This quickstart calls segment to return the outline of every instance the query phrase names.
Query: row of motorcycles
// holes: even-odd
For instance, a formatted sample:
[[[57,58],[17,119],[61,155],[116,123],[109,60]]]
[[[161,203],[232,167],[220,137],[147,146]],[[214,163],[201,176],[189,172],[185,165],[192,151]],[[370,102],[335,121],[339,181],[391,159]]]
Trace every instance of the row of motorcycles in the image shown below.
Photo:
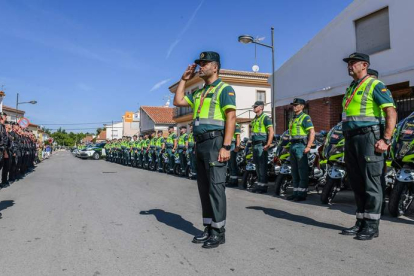
[[[190,157],[191,151],[184,149],[179,149],[171,155],[166,151],[162,149],[159,154],[157,150],[152,148],[143,150],[142,152],[138,152],[138,149],[134,147],[131,149],[123,146],[119,149],[112,149],[106,153],[106,160],[112,162],[124,165],[153,171],[157,171],[167,173],[172,173],[178,176],[194,178],[195,174],[191,168],[190,161]],[[171,167],[170,159],[173,159],[173,167]],[[183,168],[181,164],[186,164]]]
[[[414,214],[414,112],[398,124],[394,132],[392,144],[388,153],[388,157],[381,181],[385,198],[384,202],[388,201],[388,209],[390,214],[395,217]],[[347,176],[344,154],[345,140],[342,129],[342,122],[340,122],[327,133],[323,131],[316,134],[315,142],[308,156],[309,174],[309,183],[320,195],[322,204],[330,204],[340,191],[351,189]],[[274,146],[269,149],[268,160],[268,173],[269,181],[275,181],[275,195],[279,196],[285,194],[292,185],[290,158],[290,151],[289,132],[288,130],[281,135],[274,136]],[[245,189],[252,189],[254,184],[257,180],[256,167],[253,161],[253,148],[251,142],[246,137],[241,144],[243,150],[238,152],[237,159],[239,174],[242,178],[242,184]]]

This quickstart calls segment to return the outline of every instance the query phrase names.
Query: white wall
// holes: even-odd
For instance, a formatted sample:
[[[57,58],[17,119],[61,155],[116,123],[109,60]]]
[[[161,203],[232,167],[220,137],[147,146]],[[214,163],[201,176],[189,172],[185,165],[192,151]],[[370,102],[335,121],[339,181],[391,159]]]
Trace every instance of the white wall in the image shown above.
[[[251,118],[251,119],[255,117],[255,112],[254,114],[252,106],[256,100],[256,91],[260,90],[262,91],[266,91],[266,101],[267,105],[265,105],[264,111],[271,113],[271,87],[245,85],[235,84],[228,83],[232,86],[236,93],[236,101],[237,109],[236,116],[239,118]]]
[[[379,52],[371,55],[371,68],[378,70],[380,74],[380,79],[387,84],[393,84],[409,80],[413,86],[414,78],[414,56],[413,52],[414,36],[412,16],[414,12],[414,1],[410,0],[355,0],[339,15],[296,54],[275,72],[275,106],[288,105],[294,97],[301,97],[307,100],[344,94],[346,88],[352,80],[347,71],[346,63],[341,60],[356,51],[356,38],[354,21],[371,13],[388,6],[389,10],[390,31],[391,49]],[[322,88],[331,88],[323,92]]]
[[[123,123],[121,122],[117,123],[112,124],[114,125],[106,125],[106,139],[112,140],[113,139],[118,139],[122,138],[123,132]],[[112,135],[113,133],[113,137]]]
[[[143,132],[147,131],[148,130],[153,130],[154,128],[154,123],[150,117],[141,109],[140,114],[141,121],[140,122],[140,131]]]

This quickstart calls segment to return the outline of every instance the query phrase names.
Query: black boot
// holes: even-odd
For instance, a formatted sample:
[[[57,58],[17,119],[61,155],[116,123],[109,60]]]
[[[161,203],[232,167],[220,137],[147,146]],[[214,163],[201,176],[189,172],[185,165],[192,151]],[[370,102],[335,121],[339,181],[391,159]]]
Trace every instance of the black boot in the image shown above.
[[[210,249],[211,248],[215,248],[219,246],[220,244],[224,244],[225,242],[225,234],[223,233],[218,233],[220,234],[214,233],[209,237],[209,239],[203,244],[202,248]]]
[[[194,237],[192,241],[194,243],[202,243],[206,242],[209,238],[210,237],[211,229],[208,225],[204,230],[202,234],[195,236]]]
[[[296,197],[298,197],[294,194],[293,194],[289,196],[285,199],[290,200],[295,200]]]
[[[357,219],[357,220],[356,224],[352,227],[351,228],[343,229],[341,233],[343,235],[356,235],[360,232],[361,232],[363,228],[364,222],[362,219]]]
[[[378,223],[374,222],[373,223],[371,222],[367,223],[366,221],[365,225],[360,232],[356,234],[356,239],[361,240],[371,240],[379,236],[379,230]]]

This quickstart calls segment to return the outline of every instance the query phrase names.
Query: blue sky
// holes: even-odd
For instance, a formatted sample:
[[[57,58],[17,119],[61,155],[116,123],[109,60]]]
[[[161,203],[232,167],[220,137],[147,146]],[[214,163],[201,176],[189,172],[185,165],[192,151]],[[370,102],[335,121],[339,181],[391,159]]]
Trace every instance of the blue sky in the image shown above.
[[[54,129],[60,126],[47,124],[60,124],[119,121],[125,111],[136,111],[140,105],[162,105],[170,94],[167,88],[178,80],[186,66],[194,61],[200,52],[206,50],[218,51],[221,55],[223,68],[250,71],[255,62],[253,45],[238,44],[237,37],[243,33],[265,38],[263,42],[270,44],[270,27],[275,26],[276,68],[292,56],[345,8],[353,0],[322,0],[224,1],[213,0],[173,1],[163,0],[143,1],[75,0],[67,1],[45,0],[0,0],[0,87],[4,84],[6,94],[5,105],[15,107],[16,93],[20,93],[20,101],[38,100],[38,105],[20,105],[32,122]],[[265,47],[257,47],[257,62],[261,72],[271,72],[271,51]],[[61,125],[67,129],[77,129],[74,131],[93,131],[101,124],[91,125]]]

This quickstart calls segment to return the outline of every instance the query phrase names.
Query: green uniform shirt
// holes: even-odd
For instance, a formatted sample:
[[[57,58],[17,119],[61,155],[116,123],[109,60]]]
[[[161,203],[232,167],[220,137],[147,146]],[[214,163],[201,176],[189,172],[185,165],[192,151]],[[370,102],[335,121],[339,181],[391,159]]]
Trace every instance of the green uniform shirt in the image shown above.
[[[373,99],[376,104],[382,109],[386,107],[395,107],[395,104],[391,93],[387,88],[382,82],[379,82],[375,87],[373,93]],[[343,131],[351,130],[353,129],[375,125],[378,124],[374,122],[352,121],[345,121],[342,125]],[[361,79],[357,81],[353,81],[350,86],[351,88],[350,90],[352,94],[352,92],[361,81],[363,79]]]
[[[302,122],[302,126],[305,130],[307,133],[308,134],[309,134],[309,130],[313,128],[314,128],[314,126],[309,115],[305,115],[305,117]],[[293,116],[293,119],[295,119],[299,117],[304,113],[302,111],[300,114],[296,115]]]
[[[236,109],[236,98],[234,89],[230,86],[226,86],[223,90],[220,96],[220,108],[223,113],[228,109]],[[225,126],[221,127],[216,125],[202,124],[197,125],[199,126],[193,125],[193,131],[194,135],[201,134],[210,131],[219,130],[223,130]],[[220,77],[214,82],[210,85],[205,85],[203,88],[196,91],[191,94],[185,96],[185,100],[192,106],[194,106],[194,95],[198,92],[208,90],[212,86],[217,86],[221,81]],[[193,112],[197,112],[196,110]]]
[[[263,123],[264,127],[265,125],[266,132],[268,132],[268,127],[270,126],[272,127],[273,125],[271,119],[267,116],[263,114],[260,116],[265,116]],[[252,141],[267,141],[267,135],[255,135],[253,136],[252,137]],[[255,119],[257,119],[256,117]]]

